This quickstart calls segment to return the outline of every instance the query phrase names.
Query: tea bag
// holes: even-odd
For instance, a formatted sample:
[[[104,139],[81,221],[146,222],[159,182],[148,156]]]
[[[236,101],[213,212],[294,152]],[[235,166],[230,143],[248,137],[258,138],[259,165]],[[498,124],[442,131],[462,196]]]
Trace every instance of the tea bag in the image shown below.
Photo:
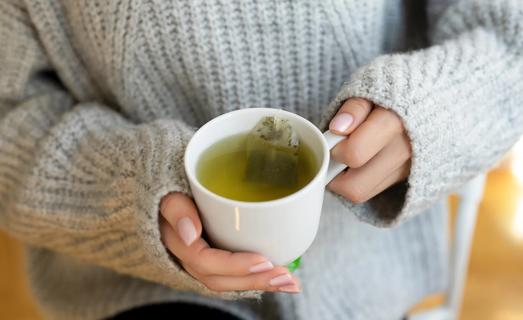
[[[250,132],[247,137],[246,145],[247,159],[247,165],[245,175],[246,180],[252,182],[268,184],[281,187],[292,187],[296,185],[298,181],[298,162],[299,140],[297,134],[292,127],[288,120],[272,116],[268,116],[261,119]]]

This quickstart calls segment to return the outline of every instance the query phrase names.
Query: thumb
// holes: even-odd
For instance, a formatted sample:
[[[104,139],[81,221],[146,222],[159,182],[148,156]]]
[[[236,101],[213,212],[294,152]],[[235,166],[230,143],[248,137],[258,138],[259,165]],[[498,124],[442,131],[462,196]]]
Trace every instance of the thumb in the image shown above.
[[[374,103],[362,98],[351,98],[346,100],[330,123],[329,128],[333,133],[341,135],[347,135],[356,129],[367,117],[371,111]]]
[[[162,198],[160,207],[160,211],[162,215],[175,231],[184,243],[185,245],[189,246],[197,239],[201,236],[202,226],[197,209],[192,199],[181,193],[170,193]]]

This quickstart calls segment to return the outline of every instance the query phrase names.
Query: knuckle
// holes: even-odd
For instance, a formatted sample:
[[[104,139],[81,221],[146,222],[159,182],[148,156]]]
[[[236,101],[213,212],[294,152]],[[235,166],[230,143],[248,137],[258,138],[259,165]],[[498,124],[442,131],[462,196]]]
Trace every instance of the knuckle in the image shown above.
[[[347,199],[354,203],[358,204],[362,203],[366,201],[366,193],[360,188],[357,185],[353,184],[346,184],[343,191],[343,196]]]
[[[214,274],[218,272],[214,272],[218,267],[215,262],[207,258],[202,254],[202,250],[195,250],[191,258],[192,260],[192,264],[197,272],[202,275],[208,276]]]
[[[403,123],[401,119],[394,111],[387,109],[382,108],[381,112],[383,115],[382,119],[390,128],[393,133],[400,133],[404,131],[404,128]]]
[[[206,284],[209,280],[206,276],[199,273],[194,267],[187,263],[183,262],[181,263],[184,270],[188,273],[194,278],[199,281],[206,286],[208,285]]]
[[[264,278],[260,278],[250,283],[249,288],[249,290],[271,291],[274,291],[274,288],[271,288],[271,287],[268,280]]]
[[[214,291],[218,292],[222,292],[225,291],[223,287],[217,282],[219,281],[214,280],[211,278],[205,278],[205,277],[201,280],[200,280],[208,289]]]
[[[363,166],[367,160],[364,155],[363,150],[358,141],[353,139],[349,139],[346,146],[345,151],[343,154],[343,162],[352,168],[357,168]]]
[[[370,102],[362,98],[354,98],[352,99],[351,100],[351,108],[356,112],[367,112],[370,108]]]
[[[403,124],[399,118],[396,117],[398,116],[394,116],[391,120],[390,123],[393,133],[398,134],[403,132],[404,130]]]
[[[174,195],[170,193],[170,194],[167,195],[163,197],[161,202],[160,209],[161,214],[165,216],[167,208],[170,208],[175,200],[175,199]]]
[[[193,269],[199,274],[204,276],[212,274],[211,270],[210,269],[206,264],[203,264],[199,263],[201,264],[196,264]]]
[[[396,158],[399,163],[403,163],[409,160],[412,156],[412,152],[411,147],[408,141],[403,137],[399,139],[401,140],[395,140],[397,141],[393,142],[393,146],[395,149]]]
[[[403,162],[407,162],[411,157],[412,156],[411,151],[410,149],[406,149],[403,153],[402,151],[402,155],[400,160]]]

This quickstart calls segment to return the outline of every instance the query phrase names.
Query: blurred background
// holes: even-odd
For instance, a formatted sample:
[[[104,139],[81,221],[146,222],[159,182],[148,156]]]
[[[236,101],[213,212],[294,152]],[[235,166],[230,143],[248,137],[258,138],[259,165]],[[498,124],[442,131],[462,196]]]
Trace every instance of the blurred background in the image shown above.
[[[523,320],[523,138],[506,157],[489,173],[483,199],[480,206],[472,248],[465,292],[460,315],[461,320]],[[42,319],[31,297],[24,271],[23,248],[18,242],[0,231],[0,319],[19,320],[32,319]],[[413,313],[442,303],[444,295],[433,295],[412,308]],[[452,196],[449,200],[454,211],[456,200]]]

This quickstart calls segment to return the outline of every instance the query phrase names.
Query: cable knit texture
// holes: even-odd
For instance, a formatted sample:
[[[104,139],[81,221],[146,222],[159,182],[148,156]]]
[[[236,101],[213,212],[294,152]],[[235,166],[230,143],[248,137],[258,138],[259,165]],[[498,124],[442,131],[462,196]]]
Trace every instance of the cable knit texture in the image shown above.
[[[414,0],[302,0],[174,0],[108,0],[0,0],[0,227],[27,244],[29,274],[34,294],[44,314],[51,319],[100,319],[137,305],[170,301],[188,301],[212,305],[248,319],[399,319],[409,307],[426,295],[446,288],[446,222],[444,195],[495,163],[518,138],[523,128],[523,1],[511,0],[418,1]],[[305,287],[300,295],[264,294],[255,291],[235,292],[213,292],[191,277],[171,257],[161,241],[158,226],[158,209],[161,196],[177,191],[191,195],[182,164],[184,149],[195,129],[219,114],[246,107],[279,107],[304,116],[323,130],[342,103],[349,97],[364,97],[399,114],[413,144],[412,172],[406,182],[392,187],[365,204],[355,204],[327,192],[318,235],[297,273]]]
[[[334,113],[345,99],[352,97],[363,97],[396,112],[402,119],[411,140],[413,155],[411,171],[407,186],[402,185],[392,188],[364,204],[358,205],[345,201],[347,207],[365,221],[385,226],[397,223],[414,215],[431,205],[434,201],[493,164],[519,137],[523,128],[523,80],[523,40],[518,32],[523,28],[523,4],[519,1],[463,1],[451,9],[439,23],[439,27],[433,37],[434,47],[405,54],[392,54],[379,57],[356,72],[336,97],[327,114]]]

